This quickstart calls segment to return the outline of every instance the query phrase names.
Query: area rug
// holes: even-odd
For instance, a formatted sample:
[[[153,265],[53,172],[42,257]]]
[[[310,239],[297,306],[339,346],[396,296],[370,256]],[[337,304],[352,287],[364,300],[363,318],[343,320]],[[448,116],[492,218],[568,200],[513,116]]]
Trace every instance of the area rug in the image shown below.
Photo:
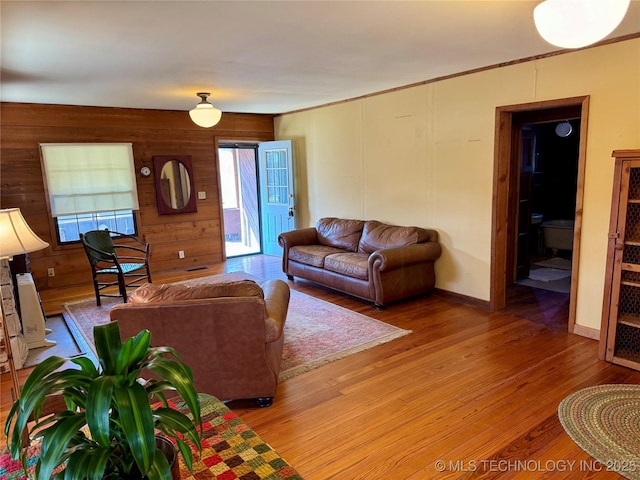
[[[616,472],[626,478],[635,480],[640,478],[640,385],[611,384],[589,387],[573,393],[563,400],[558,407],[558,415],[563,428],[576,444],[601,463],[602,467]]]
[[[202,452],[194,456],[193,468],[190,472],[179,455],[181,480],[302,480],[302,476],[267,443],[223,403],[211,395],[201,394],[200,398],[202,413]],[[40,451],[40,443],[34,442],[29,448],[27,456],[27,474],[25,474],[20,461],[11,459],[9,454],[4,452],[0,456],[0,478],[8,480],[26,480],[33,477],[35,467]],[[188,414],[183,403],[169,402],[170,407]]]
[[[404,330],[339,306],[320,300],[292,289],[285,330],[285,339],[280,377],[282,381],[325,364],[384,343],[411,333],[409,330]],[[94,298],[63,305],[68,315],[88,344],[93,348],[93,326],[109,322],[109,309],[122,301],[116,298],[106,298],[102,300],[102,306],[97,307]],[[199,282],[206,281],[206,277],[191,282]]]
[[[546,282],[559,280],[571,276],[571,271],[561,269],[549,268],[538,268],[534,269],[531,269],[528,277],[533,280]]]
[[[572,270],[572,264],[571,260],[559,257],[553,257],[547,259],[536,262],[535,263],[536,266],[552,268],[567,270]]]

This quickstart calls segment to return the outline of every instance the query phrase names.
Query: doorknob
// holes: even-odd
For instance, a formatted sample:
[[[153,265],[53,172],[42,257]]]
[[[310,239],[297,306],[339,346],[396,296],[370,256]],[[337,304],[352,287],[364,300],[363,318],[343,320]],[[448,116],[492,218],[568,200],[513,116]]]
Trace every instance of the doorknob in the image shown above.
[[[294,217],[294,207],[289,207],[288,212],[288,216],[290,217]]]

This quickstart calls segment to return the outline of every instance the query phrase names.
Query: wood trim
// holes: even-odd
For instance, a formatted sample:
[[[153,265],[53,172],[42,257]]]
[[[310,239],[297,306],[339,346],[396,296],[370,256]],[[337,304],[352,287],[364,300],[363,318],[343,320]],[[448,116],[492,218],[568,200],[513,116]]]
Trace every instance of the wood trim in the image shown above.
[[[578,335],[598,341],[600,337],[600,331],[596,329],[576,324],[569,331],[574,334]]]
[[[579,264],[579,255],[586,161],[586,149],[588,118],[589,95],[560,99],[496,107],[496,133],[494,151],[494,179],[492,215],[491,266],[491,286],[489,303],[492,310],[500,310],[506,306],[507,270],[508,266],[507,247],[510,239],[509,232],[509,198],[515,167],[512,153],[514,148],[513,142],[514,114],[547,110],[549,115],[553,115],[553,110],[571,107],[580,107],[581,122],[578,175],[578,186],[576,194],[576,215],[575,219],[572,280],[570,307],[569,332],[575,325],[577,283]]]
[[[611,303],[611,296],[613,289],[613,260],[615,256],[615,240],[614,236],[618,229],[618,211],[620,203],[620,182],[621,180],[619,171],[621,166],[620,160],[615,159],[615,173],[613,177],[613,187],[611,197],[611,216],[609,220],[609,228],[607,244],[607,260],[604,281],[604,288],[602,304],[602,319],[600,325],[600,344],[598,350],[598,359],[605,360],[607,353],[607,349],[609,326],[609,314]],[[613,152],[614,158],[616,152]]]
[[[433,291],[433,295],[438,297],[443,298],[458,304],[466,305],[485,311],[491,311],[490,303],[486,301],[465,295],[436,288]]]
[[[508,221],[509,181],[510,171],[512,124],[513,112],[509,109],[498,107],[496,111],[496,118],[494,152],[494,183],[492,203],[492,230],[491,249],[490,298],[489,304],[492,311],[503,309],[506,303],[506,271],[507,267],[506,250],[508,239],[507,231]]]
[[[574,224],[574,234],[572,256],[572,268],[568,330],[573,332],[576,325],[577,299],[577,295],[579,279],[579,261],[580,257],[583,214],[586,161],[586,155],[589,111],[590,97],[588,96],[581,101],[581,116],[580,141],[578,155],[578,172],[576,198],[576,206]]]

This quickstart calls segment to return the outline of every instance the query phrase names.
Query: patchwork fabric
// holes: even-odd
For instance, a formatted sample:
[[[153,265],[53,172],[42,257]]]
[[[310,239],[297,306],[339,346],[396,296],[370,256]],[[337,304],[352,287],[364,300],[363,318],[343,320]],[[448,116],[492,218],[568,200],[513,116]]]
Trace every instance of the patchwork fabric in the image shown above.
[[[195,450],[192,473],[186,468],[180,455],[180,480],[205,480],[209,479],[228,480],[302,480],[302,476],[222,402],[210,395],[200,394],[203,425],[202,451],[200,455]],[[3,453],[0,457],[0,478],[10,480],[24,480],[28,478],[24,473],[20,461],[13,461],[8,453]],[[30,445],[27,464],[29,472],[33,474],[40,450],[40,443]],[[183,403],[178,402],[170,406],[187,414],[188,410]]]

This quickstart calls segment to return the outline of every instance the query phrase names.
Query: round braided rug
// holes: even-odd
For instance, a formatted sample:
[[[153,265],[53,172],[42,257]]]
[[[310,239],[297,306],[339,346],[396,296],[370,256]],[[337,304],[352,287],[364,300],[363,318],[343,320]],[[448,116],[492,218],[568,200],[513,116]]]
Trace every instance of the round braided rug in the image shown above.
[[[611,384],[589,387],[573,393],[563,400],[558,406],[558,415],[563,428],[576,444],[601,463],[603,468],[608,468],[629,479],[640,479],[640,385]]]

